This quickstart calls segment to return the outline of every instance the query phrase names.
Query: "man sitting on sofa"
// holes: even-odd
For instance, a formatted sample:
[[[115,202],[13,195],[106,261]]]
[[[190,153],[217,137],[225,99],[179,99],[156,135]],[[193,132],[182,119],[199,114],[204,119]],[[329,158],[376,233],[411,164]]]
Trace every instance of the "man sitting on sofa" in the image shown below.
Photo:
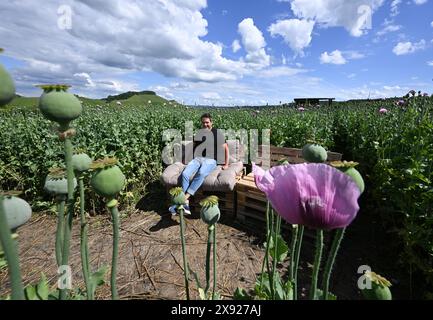
[[[191,214],[189,206],[189,198],[195,194],[206,178],[218,165],[223,165],[221,169],[226,170],[229,166],[229,149],[222,131],[218,129],[213,128],[212,119],[210,113],[206,113],[201,116],[202,129],[199,130],[194,137],[193,148],[194,159],[188,163],[182,174],[182,188],[186,196],[186,203],[184,206],[186,214]],[[172,214],[176,214],[175,206],[171,206],[169,210]]]

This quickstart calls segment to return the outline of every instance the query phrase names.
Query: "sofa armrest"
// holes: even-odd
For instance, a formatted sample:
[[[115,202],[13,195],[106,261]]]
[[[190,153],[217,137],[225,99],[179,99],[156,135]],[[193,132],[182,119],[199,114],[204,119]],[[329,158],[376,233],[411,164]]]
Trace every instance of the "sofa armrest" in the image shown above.
[[[186,166],[180,162],[176,162],[165,169],[161,177],[161,180],[165,186],[177,186],[178,184],[179,178],[183,171]]]

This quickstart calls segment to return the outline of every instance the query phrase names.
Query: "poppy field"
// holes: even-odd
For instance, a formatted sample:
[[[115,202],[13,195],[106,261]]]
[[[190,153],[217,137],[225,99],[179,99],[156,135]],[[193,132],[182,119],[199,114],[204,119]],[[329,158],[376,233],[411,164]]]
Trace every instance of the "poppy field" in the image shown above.
[[[239,288],[233,294],[234,299],[257,299],[290,300],[299,298],[297,277],[299,257],[302,253],[304,227],[315,230],[315,254],[309,284],[309,299],[338,299],[338,293],[331,290],[330,281],[340,245],[358,214],[375,215],[394,241],[385,245],[396,252],[395,258],[400,268],[409,274],[411,279],[421,279],[426,287],[413,289],[418,297],[431,298],[433,279],[433,219],[432,215],[433,193],[433,97],[412,91],[404,97],[392,99],[335,103],[332,107],[305,107],[282,106],[212,109],[213,122],[218,128],[237,131],[243,129],[271,130],[270,144],[278,147],[304,148],[313,139],[315,146],[343,154],[343,162],[332,165],[321,163],[326,160],[304,155],[309,164],[296,165],[284,164],[266,171],[255,165],[249,167],[255,174],[257,187],[264,192],[269,200],[265,236],[263,265],[254,288]],[[9,270],[11,299],[67,299],[72,297],[67,286],[48,293],[46,279],[31,287],[23,288],[15,242],[20,240],[18,228],[30,218],[31,212],[50,212],[58,218],[55,248],[58,268],[68,265],[72,223],[76,214],[80,222],[80,252],[85,288],[80,298],[95,299],[95,292],[108,270],[91,271],[87,234],[86,214],[99,215],[108,208],[112,223],[112,261],[109,269],[112,298],[117,300],[116,279],[120,220],[119,213],[136,204],[159,179],[164,169],[160,153],[166,144],[161,137],[167,128],[184,130],[186,121],[199,118],[205,110],[176,104],[152,104],[131,106],[111,105],[87,105],[69,92],[67,86],[40,86],[43,92],[38,106],[16,107],[0,110],[0,189],[4,190],[0,217],[2,247],[0,259],[0,268]],[[186,297],[190,298],[190,291],[197,289],[201,299],[220,299],[217,289],[216,237],[220,215],[217,198],[211,197],[202,202],[201,218],[208,226],[206,257],[205,283],[201,284],[196,274],[189,269],[184,234],[182,190],[171,190],[170,195],[179,215]],[[383,276],[372,271],[366,274],[374,286],[363,290],[363,296],[368,299],[390,299],[393,284]],[[282,219],[293,226],[291,238],[283,237],[281,230]],[[4,104],[10,100],[10,93],[2,92]],[[291,190],[285,197],[272,190]],[[327,233],[332,239],[325,248],[324,237]],[[288,261],[287,271],[283,272],[278,267]],[[304,185],[307,176],[313,179],[314,184]],[[11,208],[19,213],[10,218]],[[315,193],[304,192],[313,186]],[[193,126],[199,128],[200,123],[196,121]],[[9,190],[20,190],[19,195]]]

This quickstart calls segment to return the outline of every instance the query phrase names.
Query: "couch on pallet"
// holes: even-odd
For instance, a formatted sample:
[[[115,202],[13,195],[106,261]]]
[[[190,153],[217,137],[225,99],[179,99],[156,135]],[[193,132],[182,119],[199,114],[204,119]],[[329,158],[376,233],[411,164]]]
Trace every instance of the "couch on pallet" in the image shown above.
[[[219,199],[219,206],[221,211],[234,214],[235,210],[235,186],[242,176],[244,172],[244,148],[238,140],[227,140],[229,151],[229,168],[222,171],[222,166],[218,164],[217,168],[208,175],[199,190],[190,201],[190,206],[193,211],[199,209],[198,203],[204,198],[210,195],[216,195]],[[161,180],[168,190],[173,187],[182,185],[182,173],[186,166],[187,159],[191,159],[192,157],[185,156],[186,150],[192,150],[186,145],[193,142],[182,142],[182,162],[176,162],[165,169],[161,177]]]

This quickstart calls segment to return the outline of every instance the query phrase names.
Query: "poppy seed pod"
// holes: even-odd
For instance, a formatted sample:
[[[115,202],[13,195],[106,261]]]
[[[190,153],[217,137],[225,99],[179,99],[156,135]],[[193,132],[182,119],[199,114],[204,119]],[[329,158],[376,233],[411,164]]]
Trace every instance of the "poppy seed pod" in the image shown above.
[[[324,163],[327,159],[327,151],[321,146],[317,144],[308,144],[303,147],[302,151],[302,155],[305,160],[312,163]]]
[[[215,196],[210,196],[200,202],[200,204],[202,207],[200,214],[202,221],[209,225],[213,225],[219,221],[220,217],[220,210],[218,206],[218,198]]]
[[[177,187],[176,188],[172,188],[169,192],[172,198],[172,203],[176,205],[182,205],[186,203],[186,199],[185,194],[182,189],[183,188]]]
[[[333,161],[335,162],[331,162],[331,166],[332,166],[351,177],[357,185],[362,193],[364,192],[365,188],[365,184],[360,172],[354,167],[359,164],[357,162],[337,161]]]
[[[79,117],[82,112],[82,107],[78,98],[73,94],[66,92],[69,86],[65,85],[42,85],[41,87],[44,91],[39,100],[39,108],[44,117],[50,120],[58,123],[63,127],[67,128],[70,122]]]
[[[92,160],[87,154],[83,153],[79,153],[72,156],[72,163],[74,170],[81,173],[89,170],[91,166],[92,162]]]
[[[113,158],[105,158],[105,159],[96,161],[92,164],[91,168],[95,170],[94,174],[92,176],[91,181],[91,185],[97,194],[107,198],[111,198],[116,196],[123,188],[125,186],[126,178],[119,167],[117,165],[117,159]]]
[[[65,177],[61,178],[57,178],[48,176],[47,177],[45,181],[44,190],[49,193],[53,195],[67,195],[68,193],[68,183],[66,178]],[[74,177],[74,189],[75,189],[77,185],[77,181]]]
[[[0,106],[2,106],[8,104],[15,96],[15,85],[13,80],[9,73],[6,70],[1,64],[0,66]],[[0,53],[3,51],[0,47]]]
[[[7,221],[10,229],[14,230],[24,224],[31,218],[32,210],[29,204],[24,200],[20,198],[12,196],[6,196],[3,201],[3,206]]]
[[[370,288],[366,288],[361,291],[364,297],[368,300],[392,300],[392,294],[389,288],[391,284],[388,280],[381,276],[373,272],[366,271],[365,275],[366,279],[370,282]]]

